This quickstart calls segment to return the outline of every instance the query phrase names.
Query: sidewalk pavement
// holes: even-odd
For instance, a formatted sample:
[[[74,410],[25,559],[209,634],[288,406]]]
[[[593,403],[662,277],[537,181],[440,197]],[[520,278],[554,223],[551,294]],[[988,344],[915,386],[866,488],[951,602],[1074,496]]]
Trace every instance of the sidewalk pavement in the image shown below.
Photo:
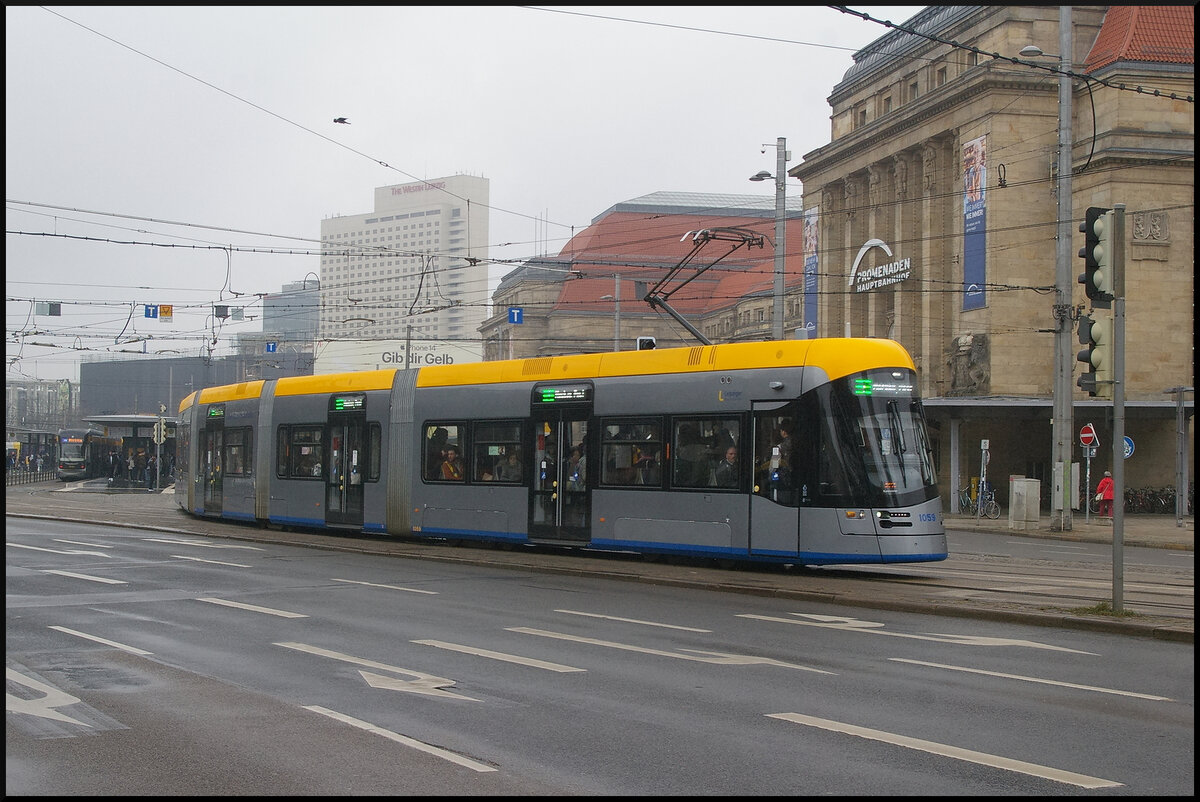
[[[1022,528],[1014,528],[1003,515],[995,520],[964,515],[944,515],[945,528],[1036,538],[1047,538],[1070,541],[1112,544],[1115,527],[1113,519],[1074,513],[1068,530],[1064,531],[1060,516],[1043,515],[1038,522],[1022,524]],[[1120,524],[1123,545],[1194,551],[1194,516],[1188,515],[1178,522],[1175,516],[1148,514],[1130,515],[1126,514]]]

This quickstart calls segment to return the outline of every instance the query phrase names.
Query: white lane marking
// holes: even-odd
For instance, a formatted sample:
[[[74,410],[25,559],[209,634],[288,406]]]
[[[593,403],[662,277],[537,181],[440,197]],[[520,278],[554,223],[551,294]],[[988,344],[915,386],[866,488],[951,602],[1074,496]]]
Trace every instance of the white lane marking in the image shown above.
[[[879,622],[872,622],[846,617],[825,616],[799,613],[791,614],[812,620],[801,620],[753,614],[737,614],[736,617],[805,626],[809,626],[869,634],[972,646],[1017,646],[1095,656],[1095,653],[1061,647],[1025,640],[979,636],[931,633],[923,634],[902,633],[881,630],[886,625]]]
[[[449,751],[385,729],[353,717],[330,710],[321,706],[311,705],[304,708],[359,728],[371,733],[379,735],[399,743],[481,773],[497,771],[496,768]]]
[[[554,612],[602,619],[664,628],[703,633],[708,633],[712,631],[710,630],[634,619],[577,611],[562,609],[556,609]]]
[[[413,681],[403,681],[385,677],[369,672],[359,672],[371,686],[461,699],[469,701],[480,701],[469,697],[440,690],[445,687],[453,686],[455,681],[422,672],[409,670],[370,660],[353,656],[298,642],[278,642],[274,645],[303,652],[311,655],[329,658],[349,663],[406,675],[417,678]]]
[[[1174,701],[1167,697],[1079,684],[972,668],[942,664],[910,659],[893,657],[887,659],[890,661],[906,663],[963,672],[1049,685],[1085,690],[1156,701]]]
[[[91,728],[90,724],[74,719],[54,708],[65,707],[81,702],[79,698],[27,676],[11,668],[6,668],[6,681],[23,685],[42,694],[40,698],[25,699],[6,692],[6,712],[15,712]]]
[[[570,672],[585,672],[585,669],[509,654],[473,647],[436,640],[424,639],[411,641],[414,643],[502,661],[563,673]]]
[[[439,592],[421,589],[414,589],[405,587],[386,584],[380,584],[362,581],[334,578],[330,581],[362,585],[371,587],[375,587],[391,589],[421,594],[438,595]]]
[[[688,654],[659,650],[602,640],[524,627],[511,627],[506,629],[513,632],[594,645],[645,654],[668,657],[712,664],[731,665],[772,665],[817,673],[833,675],[834,673],[810,667],[788,663],[767,658],[694,650],[686,650],[694,654]],[[694,655],[712,655],[706,658]]]
[[[60,570],[45,569],[44,573],[59,575],[61,576],[108,584],[128,584],[124,581]]]
[[[147,542],[154,542],[185,546],[218,549],[235,549],[259,551],[264,551],[265,549],[255,546],[217,543],[209,541],[197,540],[186,540],[175,538],[142,538]]]
[[[220,605],[287,618],[307,618],[307,615],[237,602],[208,597],[196,599],[200,601]]]
[[[456,681],[430,675],[423,675],[414,680],[403,680],[366,671],[360,669],[358,672],[370,687],[445,698],[458,699],[466,701],[481,701],[456,693],[443,690],[443,688],[454,686]]]
[[[869,739],[1000,769],[1091,789],[1114,787],[1123,787],[1122,783],[1094,777],[934,742],[796,713],[767,714],[767,716],[800,724]]]
[[[211,560],[185,555],[171,555],[172,558],[176,559],[192,561],[209,564],[219,565],[233,567],[241,567],[248,568],[252,566],[245,564],[240,564],[231,562]]]
[[[55,625],[52,625],[48,628],[54,630],[113,647],[126,652],[137,655],[146,656],[152,655],[153,653],[117,642],[64,627]]]
[[[111,555],[100,552],[86,551],[75,549],[68,550],[54,549],[23,544],[10,542],[6,542],[6,547],[19,548],[56,554],[71,555],[84,555],[100,557],[111,559]]]
[[[115,546],[110,544],[103,544],[87,542],[76,541],[58,538],[53,538],[54,542],[58,542],[76,545],[88,546],[98,548],[104,548],[108,549],[115,548]]]

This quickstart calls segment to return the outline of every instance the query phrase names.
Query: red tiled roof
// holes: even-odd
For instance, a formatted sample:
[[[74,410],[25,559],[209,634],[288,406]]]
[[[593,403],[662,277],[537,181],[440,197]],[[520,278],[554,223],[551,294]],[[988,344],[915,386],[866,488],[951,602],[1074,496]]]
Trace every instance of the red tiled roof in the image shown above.
[[[1119,6],[1109,7],[1096,40],[1085,62],[1085,69],[1090,72],[1119,61],[1130,61],[1193,64],[1195,47],[1194,30],[1195,8],[1191,5]]]
[[[556,310],[568,312],[609,310],[614,303],[601,297],[615,294],[614,274],[621,274],[621,307],[623,313],[651,312],[651,308],[638,294],[634,282],[641,282],[643,292],[651,289],[693,251],[693,240],[684,234],[706,228],[745,228],[764,235],[763,247],[740,246],[730,254],[733,242],[718,240],[708,242],[660,292],[672,292],[669,304],[681,314],[699,315],[730,306],[744,296],[757,292],[773,292],[774,220],[767,218],[723,217],[714,215],[680,214],[648,216],[638,213],[612,212],[574,236],[560,252],[558,258],[573,259],[569,269],[581,272],[584,277],[562,282]],[[799,287],[803,282],[800,240],[801,221],[793,218],[787,234],[792,244],[785,261],[788,287]],[[697,269],[716,264],[696,277]]]

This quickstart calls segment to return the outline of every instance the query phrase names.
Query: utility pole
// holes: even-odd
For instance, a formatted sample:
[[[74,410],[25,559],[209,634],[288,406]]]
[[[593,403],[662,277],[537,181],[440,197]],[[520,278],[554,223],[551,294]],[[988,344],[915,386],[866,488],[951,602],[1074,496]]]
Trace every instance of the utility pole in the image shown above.
[[[786,163],[789,157],[786,147],[786,138],[779,137],[776,144],[777,152],[777,166],[774,176],[764,170],[751,177],[750,181],[761,181],[773,178],[775,182],[776,202],[774,257],[774,295],[772,335],[775,340],[784,340],[784,326],[785,258],[786,238],[785,234],[786,218]],[[768,145],[763,144],[764,152]]]
[[[1176,527],[1184,527],[1184,517],[1188,511],[1189,474],[1187,456],[1188,436],[1187,438],[1188,420],[1185,414],[1184,393],[1194,392],[1194,386],[1177,386],[1163,391],[1166,394],[1174,394],[1176,406],[1176,442],[1175,505]]]
[[[1052,522],[1054,510],[1060,510],[1059,528],[1063,531],[1072,530],[1072,498],[1071,467],[1073,439],[1073,367],[1072,274],[1072,80],[1069,74],[1072,64],[1072,19],[1070,6],[1060,6],[1060,24],[1058,108],[1059,121],[1056,186],[1057,198],[1057,232],[1055,298],[1054,306],[1055,336],[1054,409],[1052,425],[1054,448],[1055,476],[1061,478],[1061,495],[1051,501]]]
[[[777,142],[777,164],[775,177],[776,185],[776,210],[774,256],[774,303],[773,338],[778,341],[784,339],[784,330],[785,254],[786,184],[787,173],[786,168],[787,155],[785,137],[778,137]]]
[[[621,317],[621,294],[620,289],[621,277],[619,273],[614,275],[614,299],[615,307],[613,352],[621,351],[620,337]]]

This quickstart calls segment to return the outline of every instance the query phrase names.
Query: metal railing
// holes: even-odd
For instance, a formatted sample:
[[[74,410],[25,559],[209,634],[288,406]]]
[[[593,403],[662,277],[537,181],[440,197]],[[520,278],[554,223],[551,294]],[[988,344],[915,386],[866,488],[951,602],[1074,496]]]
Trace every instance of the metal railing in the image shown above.
[[[57,481],[57,474],[56,469],[45,469],[40,471],[34,470],[32,471],[21,468],[9,468],[5,470],[6,487],[11,486],[44,482],[49,481]]]

